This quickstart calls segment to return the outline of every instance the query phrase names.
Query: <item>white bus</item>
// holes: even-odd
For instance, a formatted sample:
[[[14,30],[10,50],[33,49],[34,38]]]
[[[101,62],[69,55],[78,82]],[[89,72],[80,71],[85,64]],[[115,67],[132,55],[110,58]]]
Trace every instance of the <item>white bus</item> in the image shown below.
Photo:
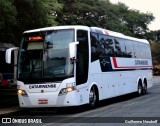
[[[52,107],[75,106],[86,104],[90,104],[91,107],[95,107],[100,100],[106,99],[130,93],[135,92],[140,95],[147,93],[147,89],[152,86],[152,62],[149,41],[126,36],[120,33],[115,32],[95,27],[79,26],[57,26],[55,27],[50,27],[26,31],[23,33],[23,37],[19,51],[17,67],[17,83],[19,103],[20,107],[30,108],[41,107]],[[10,64],[11,58],[11,52],[19,48],[11,48],[6,51],[6,62]]]

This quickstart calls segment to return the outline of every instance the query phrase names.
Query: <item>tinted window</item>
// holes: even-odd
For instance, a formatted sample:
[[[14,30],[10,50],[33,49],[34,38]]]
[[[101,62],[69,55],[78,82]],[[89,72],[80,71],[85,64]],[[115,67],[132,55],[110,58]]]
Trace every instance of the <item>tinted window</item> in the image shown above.
[[[97,60],[101,57],[108,56],[125,57],[130,58],[151,58],[150,47],[149,45],[142,43],[131,40],[119,38],[105,35],[93,33],[91,33],[91,61],[93,61]]]
[[[115,55],[118,57],[124,57],[125,53],[125,49],[124,40],[122,39],[116,38],[114,39],[115,45]]]
[[[77,33],[77,41],[79,41],[79,44],[77,46],[77,56],[76,71],[76,83],[77,85],[82,84],[87,82],[88,76],[88,67],[89,59],[88,40],[88,32],[83,30],[78,30]]]
[[[146,54],[145,51],[146,53],[145,49],[146,51],[145,44],[143,43],[139,43],[140,55],[141,58],[146,58]]]
[[[145,44],[145,49],[146,57],[147,59],[151,59],[151,54],[150,45],[149,44]]]
[[[134,57],[136,58],[140,58],[140,54],[139,43],[137,42],[133,42],[134,52]]]
[[[91,33],[91,61],[93,61],[98,60],[100,52],[98,46],[99,41],[98,40],[98,34],[94,33]]]
[[[114,49],[114,44],[112,38],[112,37],[104,35],[100,35],[99,38],[99,46],[101,54],[102,56],[106,55],[104,56],[115,56]]]
[[[133,57],[134,57],[133,50],[133,46],[132,41],[128,40],[125,40],[125,47],[126,57],[130,58]]]

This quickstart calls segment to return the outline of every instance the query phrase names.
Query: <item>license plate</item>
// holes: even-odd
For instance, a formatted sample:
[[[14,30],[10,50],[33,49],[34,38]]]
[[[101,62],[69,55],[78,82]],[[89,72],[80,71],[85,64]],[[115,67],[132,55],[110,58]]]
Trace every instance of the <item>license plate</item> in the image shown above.
[[[38,99],[38,104],[48,104],[48,99]]]

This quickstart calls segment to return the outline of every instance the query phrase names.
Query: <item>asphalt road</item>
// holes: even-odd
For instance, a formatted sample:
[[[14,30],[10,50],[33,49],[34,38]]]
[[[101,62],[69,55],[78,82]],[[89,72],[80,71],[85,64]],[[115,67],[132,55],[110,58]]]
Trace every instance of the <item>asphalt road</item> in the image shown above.
[[[18,112],[10,114],[5,115],[3,118],[5,117],[13,119],[13,118],[18,119],[20,119],[27,122],[28,123],[29,120],[30,124],[26,124],[27,125],[31,125],[31,121],[36,121],[40,124],[36,124],[34,125],[43,126],[61,125],[70,126],[74,125],[79,126],[94,126],[98,125],[121,126],[154,126],[160,126],[160,77],[155,77],[154,79],[154,83],[153,87],[149,89],[147,94],[139,97],[135,96],[135,94],[132,94],[119,97],[106,100],[101,102],[99,107],[95,109],[89,109],[88,106],[74,107],[69,108],[65,108],[39,109],[24,109]],[[14,124],[12,125],[22,125],[22,123]],[[11,120],[14,121],[18,121],[16,120]]]
[[[11,107],[18,106],[19,105],[18,100],[17,91],[16,86],[12,87],[0,87],[0,109]]]

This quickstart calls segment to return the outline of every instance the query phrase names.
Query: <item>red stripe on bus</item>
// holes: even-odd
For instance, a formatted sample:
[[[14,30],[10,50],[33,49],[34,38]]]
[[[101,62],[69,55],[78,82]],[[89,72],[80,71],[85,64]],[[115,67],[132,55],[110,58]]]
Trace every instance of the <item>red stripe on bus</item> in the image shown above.
[[[114,66],[114,68],[152,68],[152,66],[118,66],[117,62],[116,57],[112,57],[113,62]]]

